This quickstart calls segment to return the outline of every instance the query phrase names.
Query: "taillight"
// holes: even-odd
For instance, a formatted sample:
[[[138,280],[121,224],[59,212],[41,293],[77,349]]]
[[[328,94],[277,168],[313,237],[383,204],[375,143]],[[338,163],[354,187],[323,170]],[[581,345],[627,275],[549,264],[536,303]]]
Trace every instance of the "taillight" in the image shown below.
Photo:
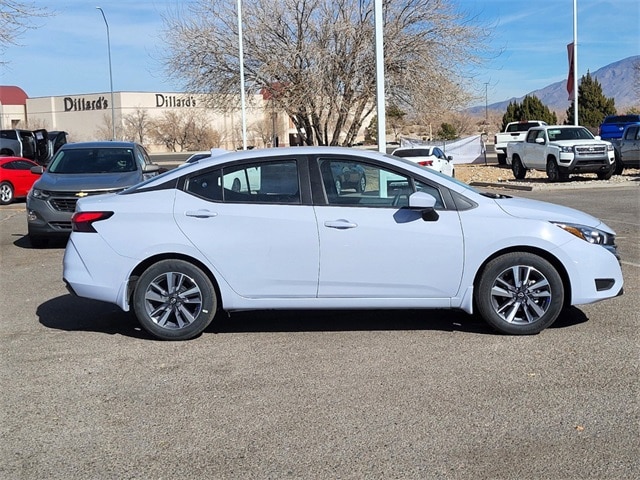
[[[422,166],[431,166],[433,165],[433,161],[431,160],[427,160],[423,161],[419,161],[418,164]]]
[[[72,231],[77,232],[96,232],[93,226],[93,223],[110,218],[113,214],[113,212],[93,212],[90,211],[86,212],[76,212],[72,217]]]

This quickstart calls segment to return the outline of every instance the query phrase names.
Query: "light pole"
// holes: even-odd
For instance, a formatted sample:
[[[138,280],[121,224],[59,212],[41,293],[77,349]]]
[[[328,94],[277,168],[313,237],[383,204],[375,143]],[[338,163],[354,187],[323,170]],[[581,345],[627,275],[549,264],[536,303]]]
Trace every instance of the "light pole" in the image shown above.
[[[104,11],[100,6],[95,7],[100,11],[104,20],[106,27],[107,34],[108,52],[109,67],[110,87],[111,107],[112,117],[112,140],[116,140],[115,114],[113,83],[112,70],[111,57],[110,38],[109,27]]]
[[[485,125],[488,125],[488,96],[487,92],[488,84],[490,82],[484,82],[485,88]]]

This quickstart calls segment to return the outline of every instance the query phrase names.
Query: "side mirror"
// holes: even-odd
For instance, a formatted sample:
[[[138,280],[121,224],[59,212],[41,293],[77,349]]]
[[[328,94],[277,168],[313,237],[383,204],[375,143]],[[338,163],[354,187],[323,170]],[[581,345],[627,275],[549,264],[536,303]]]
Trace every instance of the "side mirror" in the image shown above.
[[[535,139],[535,143],[540,144],[544,144],[545,142],[544,138],[538,137]]]
[[[420,210],[423,221],[435,221],[439,219],[439,216],[435,209],[436,199],[431,195],[425,192],[415,192],[409,196],[409,208],[415,210]]]
[[[157,164],[144,164],[142,170],[145,173],[154,173],[159,171],[160,170],[160,166]]]
[[[44,167],[43,167],[39,165],[38,166],[34,166],[30,168],[31,173],[41,175],[44,171]]]
[[[448,161],[453,161],[453,156],[448,156],[446,157]]]

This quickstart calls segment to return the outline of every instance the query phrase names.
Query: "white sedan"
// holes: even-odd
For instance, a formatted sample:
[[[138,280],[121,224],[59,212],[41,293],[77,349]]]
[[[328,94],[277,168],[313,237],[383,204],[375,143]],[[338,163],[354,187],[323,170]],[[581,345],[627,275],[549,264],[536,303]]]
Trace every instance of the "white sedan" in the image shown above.
[[[401,147],[394,150],[392,155],[407,159],[424,166],[435,170],[451,177],[455,177],[454,165],[452,156],[447,156],[439,147],[433,146],[413,146],[409,147]]]
[[[127,311],[132,308],[143,328],[160,339],[189,339],[201,333],[223,311],[277,309],[459,309],[471,314],[476,311],[496,330],[510,334],[536,334],[553,323],[565,306],[596,302],[622,294],[623,282],[613,231],[596,218],[579,211],[547,203],[480,192],[456,180],[397,157],[336,147],[298,147],[282,149],[241,151],[174,169],[119,193],[79,199],[63,261],[63,278],[70,291],[80,296],[112,303]],[[362,170],[367,180],[360,188],[336,189],[337,165]],[[235,178],[245,178],[238,188],[232,188]]]

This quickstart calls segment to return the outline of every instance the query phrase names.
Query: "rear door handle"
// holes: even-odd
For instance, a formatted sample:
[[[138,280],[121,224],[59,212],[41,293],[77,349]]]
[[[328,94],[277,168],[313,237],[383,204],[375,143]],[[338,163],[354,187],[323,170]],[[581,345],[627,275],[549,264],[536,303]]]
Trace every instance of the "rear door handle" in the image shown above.
[[[344,219],[338,219],[340,220],[330,221],[325,221],[324,223],[325,227],[340,229],[348,229],[355,228],[358,226],[357,224]]]
[[[218,215],[216,212],[212,212],[208,210],[202,209],[201,210],[191,211],[187,211],[186,210],[185,215],[189,217],[203,218],[207,218],[214,217]]]

